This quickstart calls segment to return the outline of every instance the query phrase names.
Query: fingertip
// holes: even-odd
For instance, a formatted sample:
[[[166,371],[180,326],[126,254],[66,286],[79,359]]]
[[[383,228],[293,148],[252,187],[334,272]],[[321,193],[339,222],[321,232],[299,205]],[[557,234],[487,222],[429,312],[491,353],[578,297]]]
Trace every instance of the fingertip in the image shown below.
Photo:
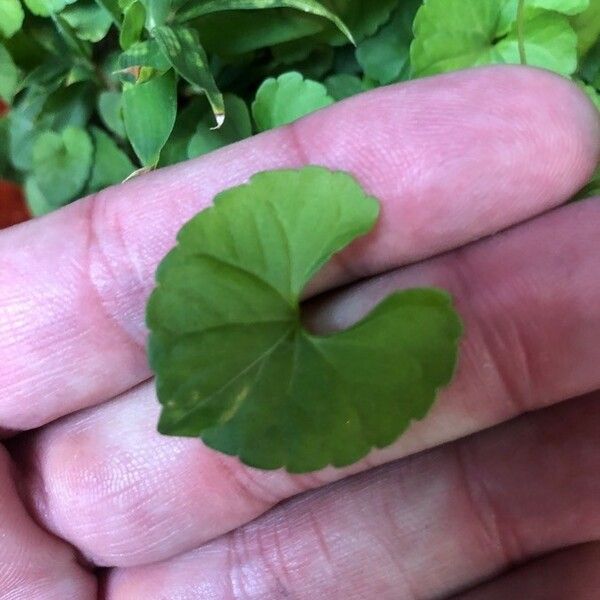
[[[515,179],[528,179],[544,204],[553,205],[566,200],[586,182],[600,159],[600,114],[584,92],[570,80],[546,70],[520,65],[496,65],[476,68],[434,76],[372,90],[302,119],[294,127],[299,146],[309,162],[322,157],[327,148],[326,166],[351,168],[374,193],[387,197],[390,191],[390,177],[394,178],[394,189],[399,189],[405,176],[413,189],[418,183],[428,181],[430,167],[438,162],[440,177],[453,159],[469,167],[470,158],[478,163],[472,177],[506,176],[506,188],[515,189]],[[536,213],[541,208],[530,202]],[[528,199],[536,200],[536,193]]]
[[[505,85],[509,94],[512,87],[510,83],[520,79],[523,86],[528,92],[530,100],[527,110],[532,119],[532,123],[539,126],[538,130],[541,137],[560,160],[567,175],[576,174],[585,182],[595,169],[600,159],[600,113],[586,93],[571,80],[550,71],[534,67],[513,65],[491,68],[496,72],[509,75]],[[547,127],[542,126],[545,120]]]

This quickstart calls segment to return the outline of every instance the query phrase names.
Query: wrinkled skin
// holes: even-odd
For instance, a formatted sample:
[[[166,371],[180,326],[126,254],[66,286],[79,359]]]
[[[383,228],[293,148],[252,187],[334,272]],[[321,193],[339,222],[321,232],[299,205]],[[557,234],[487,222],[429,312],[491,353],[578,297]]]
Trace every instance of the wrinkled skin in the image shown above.
[[[111,600],[398,599],[593,599],[600,584],[600,203],[597,198],[561,207],[588,179],[600,156],[600,123],[589,101],[573,85],[549,73],[516,67],[473,70],[380,89],[331,107],[298,122],[193,161],[141,177],[78,202],[50,216],[0,231],[0,426],[5,444],[0,457],[0,599],[105,599]],[[329,469],[305,476],[253,470],[192,440],[162,437],[155,432],[158,408],[145,358],[144,303],[153,285],[153,271],[184,221],[209,204],[215,193],[265,169],[299,166],[310,162],[350,171],[383,203],[382,218],[374,233],[350,246],[307,289],[307,318],[315,329],[326,331],[350,325],[393,289],[433,283],[451,290],[467,326],[457,376],[428,417],[391,446],[344,470]]]

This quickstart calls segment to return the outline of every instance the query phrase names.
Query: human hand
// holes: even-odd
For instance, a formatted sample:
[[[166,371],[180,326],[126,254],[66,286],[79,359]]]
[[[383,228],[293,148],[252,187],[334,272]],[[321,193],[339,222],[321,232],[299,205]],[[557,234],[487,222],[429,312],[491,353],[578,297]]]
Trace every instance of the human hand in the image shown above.
[[[600,155],[600,125],[593,107],[570,83],[546,72],[505,67],[463,72],[380,89],[197,160],[139,178],[40,219],[0,233],[0,427],[7,441],[0,458],[0,598],[109,600],[322,598],[326,600],[443,598],[490,580],[487,587],[460,596],[469,600],[504,598],[587,598],[598,585],[599,546],[580,546],[499,577],[512,564],[599,539],[600,406],[600,203],[594,199],[556,209],[587,181]],[[329,293],[307,303],[310,320],[320,331],[348,326],[394,289],[427,284],[442,286],[454,294],[466,327],[457,376],[430,413],[397,442],[349,468],[300,476],[251,469],[192,440],[159,436],[155,429],[158,408],[145,359],[143,313],[157,263],[172,245],[178,228],[222,189],[243,181],[256,171],[311,163],[351,171],[383,204],[377,230],[336,257],[310,287],[310,295]],[[540,594],[540,576],[555,596]]]

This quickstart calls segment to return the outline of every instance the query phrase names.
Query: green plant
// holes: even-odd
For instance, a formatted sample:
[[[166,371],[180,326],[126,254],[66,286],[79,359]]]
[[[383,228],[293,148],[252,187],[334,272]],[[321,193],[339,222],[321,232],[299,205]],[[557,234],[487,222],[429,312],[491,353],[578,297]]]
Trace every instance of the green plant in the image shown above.
[[[600,107],[600,0],[352,0],[2,0],[0,7],[0,97],[13,106],[10,113],[0,119],[0,177],[22,182],[33,214],[44,214],[83,195],[119,182],[136,171],[176,163],[290,121],[333,102],[380,85],[476,65],[527,62],[575,79]]]
[[[374,447],[388,446],[415,419],[423,418],[433,402],[437,389],[448,383],[454,370],[461,325],[446,293],[428,288],[393,293],[351,329],[322,337],[307,331],[301,322],[300,297],[307,283],[332,255],[374,226],[379,212],[377,200],[367,196],[351,176],[317,167],[276,171],[256,174],[248,184],[222,192],[215,199],[215,205],[191,219],[178,234],[178,243],[157,269],[157,286],[148,302],[149,360],[155,373],[158,396],[163,405],[159,428],[162,433],[200,437],[210,446],[238,457],[251,466],[301,472],[316,470],[330,464],[338,467],[354,463]]]

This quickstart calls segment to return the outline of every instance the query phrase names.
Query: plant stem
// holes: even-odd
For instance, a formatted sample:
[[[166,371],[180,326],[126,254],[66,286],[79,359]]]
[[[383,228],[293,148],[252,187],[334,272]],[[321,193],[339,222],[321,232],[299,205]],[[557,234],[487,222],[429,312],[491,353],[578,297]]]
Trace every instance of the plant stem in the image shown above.
[[[518,43],[518,47],[520,62],[523,66],[527,64],[526,51],[525,45],[524,24],[524,16],[525,0],[518,0],[517,11],[517,18],[516,22]]]

